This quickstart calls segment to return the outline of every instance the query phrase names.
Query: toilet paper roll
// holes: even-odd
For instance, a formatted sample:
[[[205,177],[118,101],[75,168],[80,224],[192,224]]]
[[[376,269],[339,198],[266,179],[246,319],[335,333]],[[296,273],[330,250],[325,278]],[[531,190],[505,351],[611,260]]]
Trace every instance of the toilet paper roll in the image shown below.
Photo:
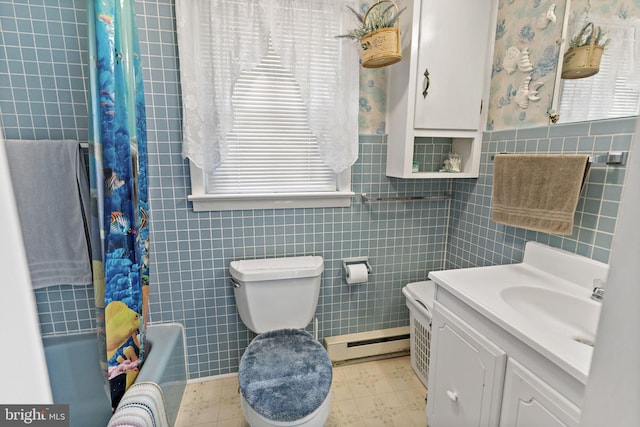
[[[347,271],[346,282],[349,284],[367,283],[368,279],[368,272],[367,268],[365,264],[351,264],[346,267]]]

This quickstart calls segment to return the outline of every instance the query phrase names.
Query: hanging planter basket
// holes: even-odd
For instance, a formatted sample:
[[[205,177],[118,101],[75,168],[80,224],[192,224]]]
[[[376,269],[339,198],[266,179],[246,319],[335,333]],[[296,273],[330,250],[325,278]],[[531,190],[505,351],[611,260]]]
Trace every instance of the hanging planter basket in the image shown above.
[[[563,58],[563,66],[561,76],[562,79],[578,79],[593,76],[599,72],[601,59],[604,51],[604,45],[596,45],[595,29],[593,23],[589,22],[585,26],[582,31],[583,33],[587,27],[591,27],[590,45],[588,45],[572,48],[566,51]]]
[[[401,36],[399,22],[398,20],[393,27],[382,28],[366,34],[360,38],[360,53],[362,66],[366,68],[379,68],[399,62],[402,58],[401,47]],[[367,11],[364,17],[364,24],[366,25],[368,21],[370,13],[373,9],[384,3],[392,3],[398,14],[398,8],[394,1],[388,0],[381,0],[370,7]]]

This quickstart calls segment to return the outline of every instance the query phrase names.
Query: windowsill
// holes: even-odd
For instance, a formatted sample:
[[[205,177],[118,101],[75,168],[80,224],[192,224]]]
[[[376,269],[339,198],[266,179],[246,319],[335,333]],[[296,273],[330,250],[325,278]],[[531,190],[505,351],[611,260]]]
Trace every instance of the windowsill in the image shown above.
[[[285,193],[263,194],[221,195],[189,195],[188,200],[192,202],[194,211],[212,211],[256,209],[312,208],[333,207],[350,207],[351,200],[355,193],[350,191],[341,191],[339,192],[305,193]]]

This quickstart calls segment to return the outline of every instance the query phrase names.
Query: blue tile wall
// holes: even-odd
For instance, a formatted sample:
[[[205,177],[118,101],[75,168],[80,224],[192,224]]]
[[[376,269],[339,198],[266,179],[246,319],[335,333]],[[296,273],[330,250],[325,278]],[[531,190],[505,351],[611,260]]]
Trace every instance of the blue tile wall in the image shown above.
[[[189,375],[194,378],[236,371],[240,356],[252,336],[238,318],[228,274],[228,265],[233,259],[316,254],[324,257],[326,264],[317,314],[320,337],[407,325],[408,315],[401,289],[407,282],[426,279],[429,270],[444,268],[450,200],[363,203],[358,195],[350,208],[264,210],[194,213],[186,199],[190,191],[188,166],[181,156],[181,128],[180,89],[173,1],[164,0],[136,2],[137,20],[143,58],[148,120],[152,241],[152,266],[150,306],[151,322],[180,322],[186,327]],[[7,139],[66,138],[86,140],[87,130],[86,12],[83,1],[0,1],[0,26],[2,37],[0,60],[0,110]],[[386,149],[384,135],[362,135],[360,142],[360,157],[353,169],[353,191],[378,196],[427,194],[451,191],[450,180],[412,181],[389,179],[384,174]],[[81,288],[59,285],[36,291],[36,297],[43,335],[70,334],[94,329],[92,287]],[[367,285],[347,286],[342,279],[342,259],[367,255],[374,270]]]
[[[322,337],[409,324],[401,287],[411,281],[424,280],[429,271],[444,267],[450,200],[400,202],[394,201],[362,203],[360,197],[355,198],[350,208],[264,210],[217,212],[195,214],[187,203],[188,179],[179,150],[179,142],[174,142],[168,162],[161,163],[161,153],[153,153],[151,164],[160,165],[162,172],[152,174],[159,184],[152,186],[152,212],[155,248],[155,284],[157,291],[151,298],[152,320],[183,322],[186,327],[190,372],[198,377],[237,370],[238,358],[252,337],[240,321],[235,308],[232,288],[229,282],[228,264],[235,259],[307,255],[316,254],[324,257],[325,265],[318,309],[319,333]],[[385,196],[442,193],[450,190],[451,184],[448,180],[420,182],[389,179],[384,174],[386,150],[382,136],[361,136],[360,157],[353,169],[352,183],[354,192]],[[348,286],[342,280],[342,259],[367,255],[374,270],[367,285]],[[171,183],[164,187],[163,180]]]
[[[86,56],[86,17],[85,2],[80,0],[17,0],[11,1],[1,0],[0,8],[0,106],[5,134],[8,138],[23,139],[72,139],[87,140],[87,99],[85,87]]]
[[[36,302],[40,323],[42,336],[59,335],[65,335],[77,333],[94,331],[96,327],[93,285],[83,286],[60,285],[40,288],[35,291]]]
[[[6,137],[12,139],[75,139],[82,141],[87,139],[87,99],[85,87],[86,59],[86,17],[85,2],[68,0],[10,1],[0,0],[0,121]],[[68,334],[95,330],[95,320],[92,287],[62,285],[35,290],[35,296],[43,335]]]
[[[491,173],[490,153],[501,151],[524,152],[588,152],[629,147],[633,125],[631,120],[490,133],[484,136],[481,177],[476,180],[402,180],[385,177],[386,146],[382,135],[361,135],[359,159],[353,169],[353,191],[374,196],[394,196],[453,192],[452,200],[362,202],[357,195],[349,208],[264,210],[194,213],[186,199],[190,191],[188,164],[181,157],[181,103],[173,1],[169,0],[136,1],[137,18],[143,58],[148,120],[152,241],[152,263],[150,313],[152,322],[180,322],[186,327],[189,376],[195,378],[237,371],[240,356],[252,336],[238,319],[228,273],[228,264],[235,259],[316,254],[325,257],[325,267],[318,311],[320,337],[407,325],[409,316],[400,290],[406,283],[425,279],[430,270],[519,261],[525,240],[537,240],[607,261],[625,169],[594,167],[579,209],[575,236],[561,238],[495,225],[489,221]],[[0,0],[0,115],[6,138],[16,139],[73,138],[86,141],[87,129],[86,11],[82,0]],[[43,335],[70,334],[94,329],[92,288],[61,285],[38,290],[36,297]],[[367,285],[348,286],[343,282],[341,264],[344,257],[369,256],[373,272]],[[419,162],[434,168],[448,147],[446,141],[421,141]]]
[[[454,198],[450,223],[447,262],[448,268],[514,263],[522,260],[524,246],[527,241],[536,241],[573,252],[603,262],[608,262],[623,188],[626,167],[593,164],[582,192],[577,208],[572,236],[551,235],[498,224],[490,221],[492,170],[491,155],[499,152],[520,153],[571,153],[602,154],[611,151],[629,151],[635,130],[636,118],[626,118],[517,130],[489,132],[484,134],[479,179],[456,181],[454,185]]]

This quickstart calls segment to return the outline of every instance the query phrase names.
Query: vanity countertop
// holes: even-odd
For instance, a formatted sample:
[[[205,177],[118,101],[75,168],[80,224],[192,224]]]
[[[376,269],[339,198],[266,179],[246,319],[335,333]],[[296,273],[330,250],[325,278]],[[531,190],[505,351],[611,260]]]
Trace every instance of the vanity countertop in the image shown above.
[[[592,284],[594,279],[606,280],[608,265],[571,253],[529,241],[526,247],[523,262],[517,264],[469,268],[431,272],[429,276],[435,283],[471,307],[509,333],[545,357],[581,382],[586,383],[589,371],[593,349],[589,344],[594,342],[599,318],[601,303],[591,300]]]

